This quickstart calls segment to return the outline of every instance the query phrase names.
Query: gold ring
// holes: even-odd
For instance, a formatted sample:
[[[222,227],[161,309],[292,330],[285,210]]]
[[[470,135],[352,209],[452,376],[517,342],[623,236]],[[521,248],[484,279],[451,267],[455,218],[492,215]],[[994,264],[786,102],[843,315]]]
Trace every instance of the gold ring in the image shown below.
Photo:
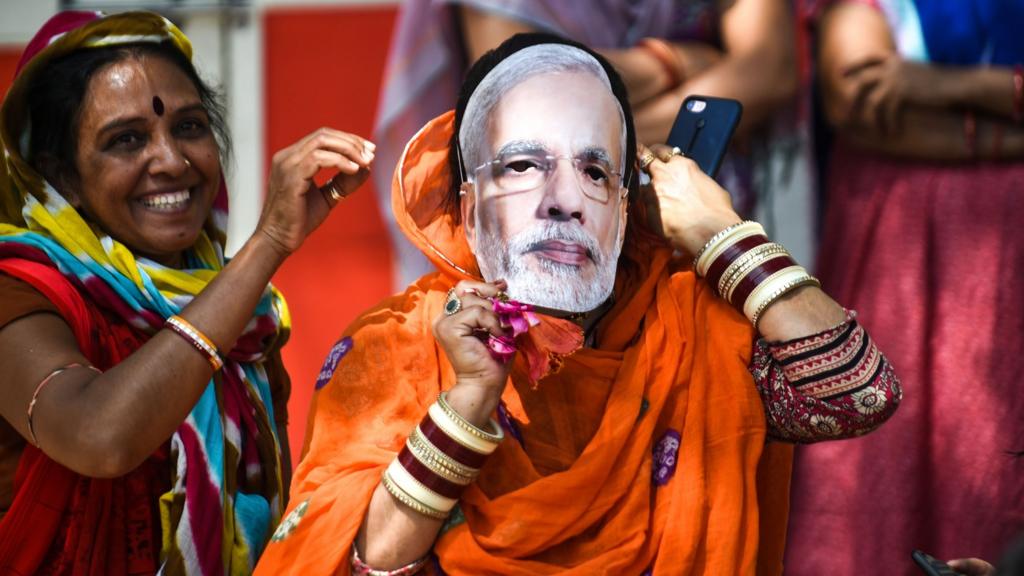
[[[448,291],[444,307],[444,312],[446,316],[450,316],[459,312],[462,308],[462,302],[457,296],[455,288],[452,288]]]
[[[640,158],[640,170],[646,170],[649,165],[655,160],[657,159],[654,153],[648,150]]]
[[[338,191],[336,182],[332,180],[330,184],[328,192],[332,200],[336,202],[341,200],[345,197]]]

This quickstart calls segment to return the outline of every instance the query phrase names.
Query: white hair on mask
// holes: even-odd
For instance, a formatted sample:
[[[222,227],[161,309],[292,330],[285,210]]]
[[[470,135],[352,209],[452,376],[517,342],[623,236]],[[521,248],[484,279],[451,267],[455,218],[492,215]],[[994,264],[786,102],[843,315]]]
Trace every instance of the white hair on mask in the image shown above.
[[[569,73],[587,73],[599,79],[609,91],[616,103],[621,127],[620,151],[623,164],[626,156],[626,129],[625,116],[620,103],[612,93],[611,84],[606,72],[598,61],[584,50],[565,44],[549,43],[535,45],[522,49],[508,57],[490,70],[471,95],[464,112],[458,137],[462,156],[463,168],[467,177],[472,178],[471,171],[489,159],[484,157],[491,113],[503,96],[514,87],[535,76],[546,74]]]

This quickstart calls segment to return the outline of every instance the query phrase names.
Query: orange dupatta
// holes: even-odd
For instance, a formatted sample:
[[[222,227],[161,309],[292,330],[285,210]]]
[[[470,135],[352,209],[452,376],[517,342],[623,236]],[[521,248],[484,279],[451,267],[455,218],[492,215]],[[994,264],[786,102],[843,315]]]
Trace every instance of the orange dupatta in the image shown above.
[[[533,390],[517,364],[503,400],[530,446],[533,432],[543,437],[544,427],[557,426],[582,437],[581,452],[560,471],[538,471],[523,443],[507,438],[460,500],[461,515],[441,532],[434,549],[440,568],[451,574],[665,574],[781,574],[791,451],[786,445],[765,444],[766,424],[762,405],[748,369],[753,333],[748,323],[673,259],[668,249],[628,235],[616,288],[617,303],[598,328],[598,345],[568,357],[561,371],[546,378]],[[457,280],[479,275],[460,227],[442,210],[441,195],[447,193],[447,155],[452,113],[431,121],[410,143],[396,172],[393,203],[400,225],[440,269],[363,315],[345,332],[352,344],[327,385],[318,394],[309,452],[295,472],[289,514],[266,550],[256,574],[347,574],[351,546],[381,475],[440,390],[453,386],[454,374],[430,333],[431,322],[441,313],[446,292]],[[593,430],[579,430],[569,406],[558,402],[560,386],[606,387],[603,413],[592,415]],[[652,473],[675,470],[655,484]],[[523,407],[548,406],[548,410],[528,410]]]

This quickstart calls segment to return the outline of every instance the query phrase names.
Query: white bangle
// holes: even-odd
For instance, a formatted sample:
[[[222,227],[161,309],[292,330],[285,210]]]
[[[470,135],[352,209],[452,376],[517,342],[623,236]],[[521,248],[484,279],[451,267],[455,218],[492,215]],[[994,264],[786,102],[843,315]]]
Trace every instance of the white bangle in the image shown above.
[[[386,471],[391,480],[407,494],[419,502],[430,508],[444,512],[450,511],[458,503],[456,499],[443,496],[425,486],[408,472],[396,458],[391,462]]]
[[[385,488],[394,498],[407,507],[425,516],[436,519],[443,520],[448,517],[449,512],[437,510],[422,503],[411,496],[398,486],[388,473],[388,469],[384,471],[381,482]]]
[[[743,308],[744,315],[753,323],[756,317],[755,313],[762,305],[778,288],[787,284],[792,281],[807,275],[806,269],[798,265],[793,265],[776,272],[759,284],[751,293],[744,303]]]
[[[497,443],[487,441],[465,430],[456,423],[443,409],[440,405],[435,402],[428,409],[428,413],[433,422],[448,436],[463,446],[479,454],[488,455],[494,452],[498,446]]]
[[[751,221],[746,221],[724,230],[710,240],[702,250],[696,262],[696,271],[699,276],[704,277],[713,262],[728,248],[740,240],[757,235],[766,235],[764,228],[758,223]]]

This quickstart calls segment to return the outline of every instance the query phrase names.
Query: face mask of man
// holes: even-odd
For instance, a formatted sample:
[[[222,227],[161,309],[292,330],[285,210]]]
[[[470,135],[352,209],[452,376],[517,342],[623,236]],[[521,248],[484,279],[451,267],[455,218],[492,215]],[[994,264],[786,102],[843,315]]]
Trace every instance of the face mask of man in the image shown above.
[[[491,111],[488,132],[489,140],[480,166],[474,168],[472,212],[463,215],[473,223],[469,239],[482,274],[487,281],[506,280],[510,298],[539,306],[569,312],[586,312],[597,308],[612,294],[625,223],[625,202],[621,188],[622,124],[617,101],[600,79],[584,71],[535,75],[510,88]]]

